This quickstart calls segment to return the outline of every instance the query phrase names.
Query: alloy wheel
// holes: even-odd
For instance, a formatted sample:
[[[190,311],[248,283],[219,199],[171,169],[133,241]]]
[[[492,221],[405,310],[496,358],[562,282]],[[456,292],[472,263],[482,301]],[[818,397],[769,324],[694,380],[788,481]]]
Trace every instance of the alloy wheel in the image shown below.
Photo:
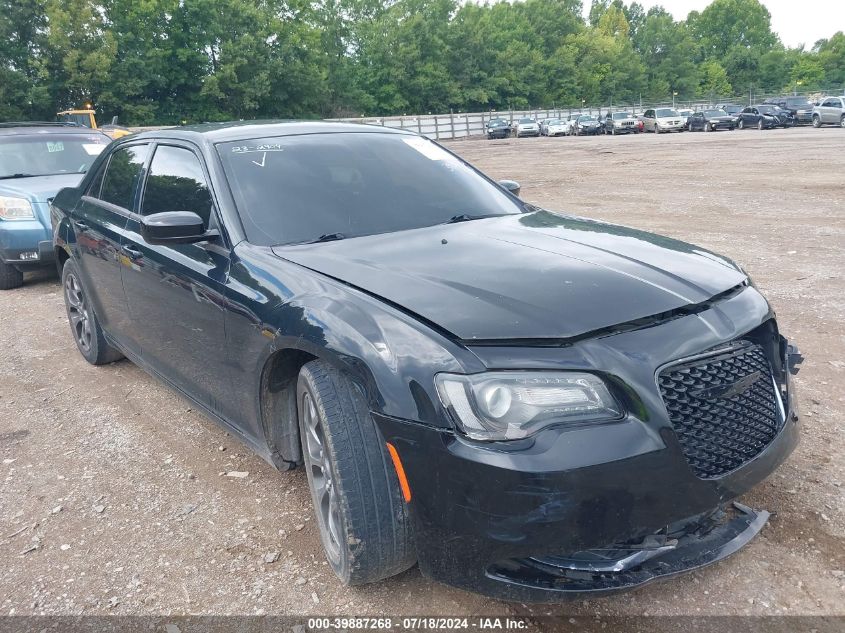
[[[845,115],[843,115],[840,119],[840,127],[845,128]]]
[[[305,434],[305,459],[322,541],[330,561],[335,564],[339,563],[341,555],[341,527],[339,494],[336,487],[329,455],[325,445],[325,434],[321,417],[310,393],[306,391],[302,396],[300,414],[303,418],[303,430]]]
[[[65,283],[65,293],[68,305],[68,314],[77,344],[83,351],[88,352],[91,348],[93,334],[91,320],[84,291],[76,275],[72,273],[67,275]]]

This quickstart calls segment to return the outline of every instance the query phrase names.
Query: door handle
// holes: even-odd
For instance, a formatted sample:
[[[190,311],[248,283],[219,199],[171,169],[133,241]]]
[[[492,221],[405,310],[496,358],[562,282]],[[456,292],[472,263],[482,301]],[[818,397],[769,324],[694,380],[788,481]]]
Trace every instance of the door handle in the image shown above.
[[[120,250],[123,254],[127,256],[131,259],[137,259],[142,257],[143,253],[138,249],[130,245],[122,245]]]
[[[76,221],[75,224],[77,228],[78,229],[82,231],[86,231],[90,228],[89,227],[86,223],[80,221]]]

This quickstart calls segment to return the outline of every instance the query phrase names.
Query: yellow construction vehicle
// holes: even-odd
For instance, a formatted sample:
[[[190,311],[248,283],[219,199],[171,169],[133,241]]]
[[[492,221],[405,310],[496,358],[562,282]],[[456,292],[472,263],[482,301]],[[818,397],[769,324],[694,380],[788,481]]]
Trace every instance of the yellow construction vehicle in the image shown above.
[[[72,123],[93,129],[98,129],[114,139],[120,138],[131,133],[130,129],[117,125],[117,117],[114,117],[111,124],[98,127],[94,109],[79,109],[77,110],[69,110],[58,112],[56,116],[57,121]]]

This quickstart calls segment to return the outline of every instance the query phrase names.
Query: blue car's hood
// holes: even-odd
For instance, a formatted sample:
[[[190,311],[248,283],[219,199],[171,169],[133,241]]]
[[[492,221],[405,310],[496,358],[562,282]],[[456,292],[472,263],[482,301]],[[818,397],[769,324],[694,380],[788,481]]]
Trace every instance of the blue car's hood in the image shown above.
[[[53,175],[12,179],[0,180],[0,195],[23,198],[35,203],[46,203],[48,199],[54,197],[59,190],[66,187],[74,187],[80,183],[84,175],[79,173]]]

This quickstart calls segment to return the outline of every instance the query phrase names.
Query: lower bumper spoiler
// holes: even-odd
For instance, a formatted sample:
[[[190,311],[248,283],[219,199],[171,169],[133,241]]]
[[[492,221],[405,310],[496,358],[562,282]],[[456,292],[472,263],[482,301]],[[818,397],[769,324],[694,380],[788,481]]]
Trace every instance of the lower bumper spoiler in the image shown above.
[[[592,560],[582,557],[579,564],[573,558],[551,557],[540,559],[514,559],[497,563],[488,570],[487,577],[491,585],[497,586],[499,596],[505,599],[534,602],[564,601],[567,597],[582,598],[588,595],[598,596],[632,589],[651,582],[694,570],[720,561],[739,550],[756,536],[767,522],[770,515],[767,511],[757,511],[738,503],[734,503],[722,513],[721,520],[705,524],[697,519],[692,520],[668,548],[664,542],[657,555],[635,557],[639,564],[629,566],[631,546],[612,546],[606,550],[593,550],[599,552],[628,547],[628,555],[616,561],[604,560],[600,566],[595,563],[597,556],[593,556]]]

